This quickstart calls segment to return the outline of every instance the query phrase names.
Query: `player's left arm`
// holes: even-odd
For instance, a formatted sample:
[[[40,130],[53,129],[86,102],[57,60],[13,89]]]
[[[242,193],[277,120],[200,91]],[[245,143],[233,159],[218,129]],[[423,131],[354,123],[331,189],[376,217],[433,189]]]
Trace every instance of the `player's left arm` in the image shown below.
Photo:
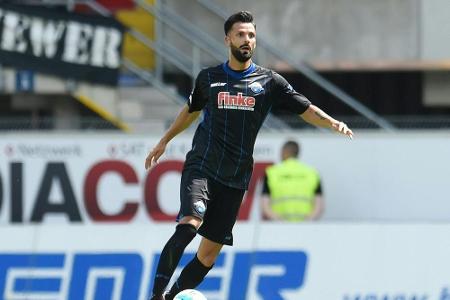
[[[347,136],[352,139],[353,137],[353,133],[351,129],[343,122],[337,120],[333,118],[327,114],[318,107],[312,104],[300,115],[303,120],[315,126],[320,127],[329,128],[338,133],[343,134]]]

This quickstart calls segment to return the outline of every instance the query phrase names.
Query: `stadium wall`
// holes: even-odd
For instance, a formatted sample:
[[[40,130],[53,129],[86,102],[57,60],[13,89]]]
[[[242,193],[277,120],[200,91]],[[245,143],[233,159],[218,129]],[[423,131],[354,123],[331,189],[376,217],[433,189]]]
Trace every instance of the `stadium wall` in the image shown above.
[[[446,0],[380,0],[376,1],[366,0],[355,1],[349,0],[338,1],[322,0],[311,1],[303,0],[285,0],[281,1],[260,0],[256,1],[240,0],[215,0],[230,13],[240,10],[250,10],[255,16],[259,35],[264,37],[282,50],[287,48],[289,53],[301,60],[311,62],[354,61],[393,62],[413,60],[440,60],[447,59],[450,52],[450,40],[448,39],[450,11],[450,3]],[[183,16],[195,23],[201,28],[221,40],[223,35],[223,21],[200,6],[193,1],[161,0]],[[165,38],[176,40],[179,36],[166,34]],[[187,45],[180,44],[184,50]]]
[[[232,0],[215,0],[230,13],[240,10],[249,10],[255,15],[258,31],[258,35],[267,39],[273,45],[277,45],[282,51],[287,48],[289,53],[300,60],[313,61],[334,61],[345,60],[356,61],[379,60],[408,60],[421,58],[421,34],[434,35],[436,31],[428,30],[422,32],[421,25],[422,11],[429,14],[427,20],[432,20],[433,13],[440,7],[439,3],[433,6],[426,4],[421,8],[421,2],[437,2],[435,1],[405,0],[380,0],[376,1],[366,0],[355,1],[349,0],[341,1],[319,0],[314,1],[300,0],[285,0],[281,1],[261,0],[256,1]],[[193,1],[161,0],[181,15],[219,39],[223,40],[223,20],[210,13]],[[166,33],[164,37],[176,41],[179,36]],[[181,49],[186,49],[187,45],[179,43]],[[434,58],[431,52],[427,59]],[[450,43],[441,39],[440,43]],[[441,14],[446,14],[444,9]],[[430,10],[425,9],[430,6]]]

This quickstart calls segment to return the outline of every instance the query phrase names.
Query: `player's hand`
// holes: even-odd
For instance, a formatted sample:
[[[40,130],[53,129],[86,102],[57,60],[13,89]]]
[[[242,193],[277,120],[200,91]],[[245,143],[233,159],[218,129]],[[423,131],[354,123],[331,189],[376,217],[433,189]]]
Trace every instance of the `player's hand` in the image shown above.
[[[166,147],[166,143],[160,141],[150,152],[147,157],[145,161],[145,166],[146,170],[149,170],[154,164],[158,163],[158,160],[165,151]]]
[[[347,136],[351,139],[353,139],[353,134],[352,130],[348,128],[348,127],[344,122],[338,121],[332,125],[332,128],[335,132],[346,135]]]

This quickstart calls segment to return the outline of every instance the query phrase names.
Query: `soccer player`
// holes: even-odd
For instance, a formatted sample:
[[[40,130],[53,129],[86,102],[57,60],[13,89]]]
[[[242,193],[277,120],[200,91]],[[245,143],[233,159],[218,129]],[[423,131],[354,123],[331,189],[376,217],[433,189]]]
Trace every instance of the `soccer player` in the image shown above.
[[[196,79],[195,86],[188,101],[157,145],[152,149],[145,161],[145,166],[148,170],[163,154],[169,141],[189,126],[203,112],[203,119],[196,131],[193,139],[192,148],[187,154],[181,178],[180,197],[181,203],[175,232],[170,238],[163,249],[157,268],[151,300],[171,300],[179,291],[199,285],[213,265],[223,245],[233,245],[232,229],[235,223],[241,202],[252,174],[253,162],[252,155],[257,134],[264,120],[272,108],[283,108],[299,115],[305,121],[316,126],[325,127],[352,138],[354,133],[343,123],[333,118],[311,103],[307,98],[295,91],[283,77],[273,71],[254,64],[251,59],[256,47],[256,26],[250,13],[242,11],[230,16],[224,24],[225,42],[229,49],[228,62],[202,70]],[[167,293],[163,296],[164,291],[186,247],[198,233],[203,236],[196,255],[182,271],[179,277]]]

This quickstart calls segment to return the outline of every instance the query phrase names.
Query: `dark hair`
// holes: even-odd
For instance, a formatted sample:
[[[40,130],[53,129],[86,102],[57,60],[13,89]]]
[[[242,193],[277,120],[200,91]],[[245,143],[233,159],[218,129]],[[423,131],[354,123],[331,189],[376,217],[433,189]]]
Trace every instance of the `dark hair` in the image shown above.
[[[228,18],[224,24],[224,28],[225,34],[226,36],[231,29],[234,24],[239,22],[246,23],[252,23],[256,30],[256,25],[253,20],[253,17],[251,13],[247,11],[241,11],[232,15]]]
[[[287,151],[291,154],[296,157],[298,157],[300,151],[300,147],[298,143],[294,141],[290,140],[291,141],[287,141],[283,146],[283,150]]]

